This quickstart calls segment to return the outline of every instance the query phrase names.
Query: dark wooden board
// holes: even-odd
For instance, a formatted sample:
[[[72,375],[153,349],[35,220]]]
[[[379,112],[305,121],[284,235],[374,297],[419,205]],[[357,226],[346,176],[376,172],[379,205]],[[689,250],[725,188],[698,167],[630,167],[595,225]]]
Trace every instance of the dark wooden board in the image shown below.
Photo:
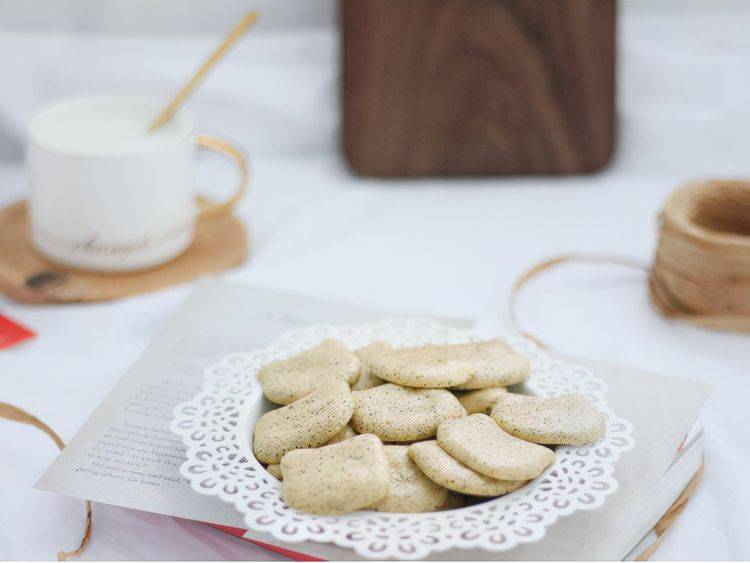
[[[614,113],[616,0],[342,0],[344,150],[352,168],[362,175],[389,177],[440,175],[569,174],[596,171],[606,164],[613,150],[615,131]]]

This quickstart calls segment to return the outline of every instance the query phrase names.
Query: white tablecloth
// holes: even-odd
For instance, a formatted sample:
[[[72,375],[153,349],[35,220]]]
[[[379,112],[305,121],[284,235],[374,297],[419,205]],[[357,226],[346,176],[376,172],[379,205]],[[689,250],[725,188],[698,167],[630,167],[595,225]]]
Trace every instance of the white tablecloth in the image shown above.
[[[338,91],[337,39],[334,32],[260,33],[247,38],[190,103],[203,130],[227,134],[248,149],[253,165],[251,192],[239,210],[251,232],[252,256],[245,265],[225,277],[268,288],[377,307],[447,315],[479,317],[485,323],[502,322],[510,283],[529,263],[550,255],[574,251],[625,254],[648,261],[655,246],[656,215],[667,194],[681,182],[695,176],[748,175],[747,94],[750,56],[741,13],[698,18],[688,12],[670,17],[648,12],[624,14],[620,38],[620,144],[612,166],[603,174],[577,178],[446,180],[383,182],[352,177],[337,153]],[[750,481],[747,477],[750,437],[746,406],[750,396],[750,337],[709,331],[668,322],[649,308],[643,274],[615,267],[569,266],[535,281],[523,296],[519,312],[524,325],[562,352],[715,382],[717,387],[705,410],[706,470],[703,484],[659,550],[657,558],[700,559],[750,558]],[[111,303],[64,306],[23,306],[0,297],[0,311],[38,331],[37,339],[0,352],[0,399],[22,406],[49,423],[65,440],[72,436],[190,291],[190,285]],[[124,89],[168,95],[195,66],[216,38],[122,38],[0,34],[0,156],[0,204],[22,197],[26,189],[20,159],[24,127],[34,108],[45,100],[86,89]],[[31,489],[56,454],[54,444],[36,429],[0,421],[0,558],[49,558],[78,542],[83,524],[83,503]],[[94,538],[84,558],[259,559],[275,556],[201,525],[105,506],[96,506]],[[216,195],[229,187],[232,179],[223,162],[205,161],[200,176]]]

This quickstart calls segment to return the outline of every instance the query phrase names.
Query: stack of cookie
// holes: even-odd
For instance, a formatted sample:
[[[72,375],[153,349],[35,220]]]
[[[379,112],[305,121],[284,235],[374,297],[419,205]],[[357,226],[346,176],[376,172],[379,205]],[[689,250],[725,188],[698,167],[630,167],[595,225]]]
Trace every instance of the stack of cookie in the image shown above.
[[[548,399],[507,392],[507,387],[524,382],[531,374],[530,362],[500,339],[460,344],[428,345],[398,349],[379,341],[353,352],[337,340],[327,339],[318,346],[287,359],[269,363],[258,374],[266,398],[282,407],[264,414],[255,424],[253,443],[254,454],[274,477],[283,480],[282,498],[292,507],[310,513],[332,515],[367,509],[391,512],[425,512],[463,506],[466,497],[494,497],[507,494],[540,475],[556,458],[551,446],[561,444],[580,445],[600,439],[604,434],[604,417],[583,395],[571,395]]]

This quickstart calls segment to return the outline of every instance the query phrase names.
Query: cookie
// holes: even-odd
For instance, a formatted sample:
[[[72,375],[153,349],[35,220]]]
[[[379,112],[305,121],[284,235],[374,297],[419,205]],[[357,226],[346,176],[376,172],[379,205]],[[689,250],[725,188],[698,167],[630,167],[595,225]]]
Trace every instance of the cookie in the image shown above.
[[[264,394],[271,402],[282,405],[287,405],[305,396],[322,383],[337,378],[351,384],[357,381],[360,371],[360,362],[357,356],[346,348],[340,341],[328,338],[317,346],[284,360],[275,361],[265,365],[259,370],[258,375]]]
[[[352,392],[355,408],[350,424],[358,433],[371,433],[377,435],[383,442],[408,442],[427,439],[434,437],[438,426],[442,421],[463,416],[465,411],[453,394],[444,389],[412,389],[389,383],[368,390]]]
[[[384,497],[388,492],[390,477],[390,466],[381,442],[375,435],[363,434],[341,442],[315,449],[298,449],[285,454],[280,463],[283,475],[282,497],[289,506],[302,511],[322,515],[336,515],[348,513],[371,506]]]
[[[492,411],[491,416],[502,429],[518,438],[539,444],[561,444],[578,446],[599,440],[605,433],[605,416],[597,410],[591,402],[582,395],[571,394],[549,399],[525,395],[509,394],[500,399]]]
[[[324,444],[345,427],[353,413],[354,405],[348,383],[338,378],[331,381],[302,398],[286,406],[269,412],[260,417],[255,425],[253,449],[258,460],[263,463],[278,463],[284,454],[297,448],[314,448]]]
[[[524,485],[525,481],[510,481],[494,479],[478,473],[452,457],[441,448],[435,440],[415,443],[409,446],[409,456],[425,475],[438,484],[453,491],[464,494],[483,497],[494,497],[503,495],[513,491]]]
[[[449,491],[445,502],[436,510],[452,510],[462,508],[466,505],[466,500],[464,496],[455,492]]]
[[[352,390],[365,390],[385,384],[387,382],[375,376],[370,372],[369,368],[363,366],[361,370],[360,377],[356,383],[352,386]]]
[[[387,381],[405,386],[421,388],[438,388],[451,387],[468,381],[472,375],[470,360],[459,352],[459,345],[438,345],[430,344],[416,347],[394,348],[382,342],[377,342],[370,346],[377,346],[373,352],[361,357],[371,374]]]
[[[408,446],[398,445],[385,445],[385,452],[390,468],[390,480],[387,494],[370,508],[374,510],[384,512],[406,512],[413,513],[434,511],[440,507],[446,502],[448,495],[448,490],[437,484],[426,476],[408,456]]]
[[[502,339],[494,339],[486,341],[464,344],[461,352],[472,359],[472,377],[466,382],[453,387],[458,390],[472,390],[499,387],[505,387],[523,382],[531,375],[531,364],[526,357],[518,353]]]
[[[509,434],[500,428],[492,418],[483,414],[474,414],[460,419],[443,421],[439,426],[437,433],[437,442],[448,454],[465,465],[486,476],[502,480],[514,481],[534,479],[555,460],[555,455],[553,451],[543,446],[524,441]]]
[[[369,361],[385,348],[387,350],[391,348],[383,341],[377,341],[354,351],[361,363],[360,376],[357,382],[352,386],[352,390],[366,390],[386,383],[386,381],[372,374],[369,365]]]
[[[330,439],[328,441],[326,444],[327,445],[340,442],[348,439],[357,435],[357,432],[352,429],[349,425],[347,425]]]
[[[267,472],[274,477],[279,480],[283,480],[283,476],[281,470],[280,464],[269,464],[266,468]]]
[[[482,413],[489,414],[501,395],[509,393],[505,387],[492,387],[494,388],[481,389],[472,391],[456,392],[455,394],[459,401],[464,407],[468,414]]]

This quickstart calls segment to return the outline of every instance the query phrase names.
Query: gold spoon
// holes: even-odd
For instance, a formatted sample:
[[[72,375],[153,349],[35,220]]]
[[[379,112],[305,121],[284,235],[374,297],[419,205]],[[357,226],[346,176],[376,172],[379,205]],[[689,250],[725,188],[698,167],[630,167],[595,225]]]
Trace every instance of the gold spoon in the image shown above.
[[[252,12],[245,15],[191,78],[178,92],[170,102],[149,125],[148,129],[149,133],[154,131],[169,121],[177,110],[197,87],[213,67],[230,49],[257,21],[259,17],[258,12]]]

